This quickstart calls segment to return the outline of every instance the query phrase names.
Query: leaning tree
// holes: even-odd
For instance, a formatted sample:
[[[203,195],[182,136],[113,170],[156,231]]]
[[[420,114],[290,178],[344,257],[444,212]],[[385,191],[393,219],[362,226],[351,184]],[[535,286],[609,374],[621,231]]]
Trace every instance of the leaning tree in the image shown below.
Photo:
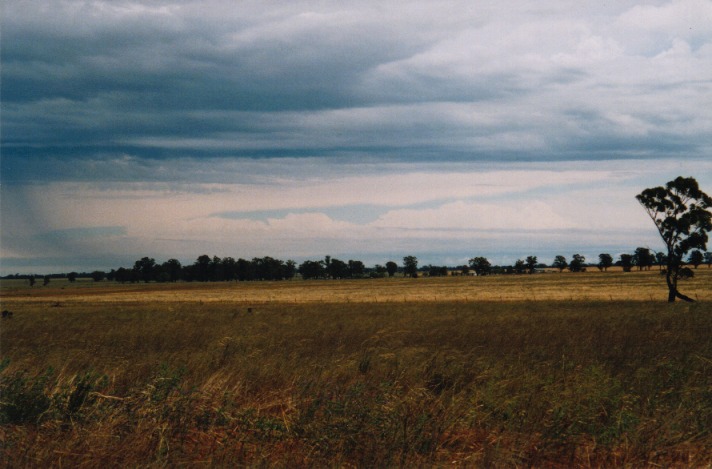
[[[676,298],[691,302],[695,300],[679,292],[677,288],[678,280],[681,276],[683,264],[683,258],[691,249],[700,249],[705,250],[708,239],[707,233],[712,230],[712,214],[709,210],[712,206],[712,198],[699,189],[697,181],[693,177],[686,178],[679,177],[663,186],[646,189],[636,196],[638,200],[655,224],[662,239],[667,249],[667,263],[666,280],[669,291],[668,302],[674,302]]]

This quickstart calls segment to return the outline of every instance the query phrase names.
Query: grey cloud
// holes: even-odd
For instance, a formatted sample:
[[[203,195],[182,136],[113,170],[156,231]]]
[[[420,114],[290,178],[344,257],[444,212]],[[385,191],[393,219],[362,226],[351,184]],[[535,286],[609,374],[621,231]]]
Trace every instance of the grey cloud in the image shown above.
[[[706,111],[712,70],[708,60],[712,35],[703,31],[680,34],[677,44],[672,36],[686,20],[676,6],[638,7],[632,1],[574,11],[554,1],[527,7],[508,2],[487,6],[460,2],[389,4],[362,2],[355,4],[216,2],[67,2],[50,6],[43,2],[17,2],[6,5],[2,23],[3,181],[26,179],[32,172],[39,178],[79,178],[82,168],[72,172],[62,159],[112,161],[124,154],[138,159],[308,157],[371,157],[395,160],[546,160],[615,158],[640,154],[653,159],[684,151],[697,158],[710,148]],[[646,34],[641,40],[626,33],[636,15],[659,19],[656,27],[634,26]],[[603,115],[606,111],[633,116],[644,130],[617,124]],[[667,58],[639,52],[670,49],[676,53]],[[116,173],[95,170],[94,177],[112,179]]]

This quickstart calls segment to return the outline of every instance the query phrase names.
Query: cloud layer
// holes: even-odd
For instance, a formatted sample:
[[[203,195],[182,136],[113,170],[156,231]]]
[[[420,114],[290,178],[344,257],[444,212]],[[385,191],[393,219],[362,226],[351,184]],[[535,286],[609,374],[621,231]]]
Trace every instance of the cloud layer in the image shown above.
[[[572,6],[565,2],[335,2],[66,1],[51,3],[30,0],[5,4],[2,19],[2,273],[38,259],[33,266],[66,266],[66,259],[82,255],[91,263],[114,262],[137,255],[170,256],[201,254],[307,256],[340,253],[373,257],[433,252],[431,262],[462,259],[468,251],[481,250],[505,260],[518,255],[518,246],[550,252],[572,232],[584,249],[621,248],[636,243],[625,225],[643,230],[645,224],[630,201],[642,189],[682,174],[695,176],[711,192],[712,101],[712,2],[700,0],[641,3],[630,1]]]

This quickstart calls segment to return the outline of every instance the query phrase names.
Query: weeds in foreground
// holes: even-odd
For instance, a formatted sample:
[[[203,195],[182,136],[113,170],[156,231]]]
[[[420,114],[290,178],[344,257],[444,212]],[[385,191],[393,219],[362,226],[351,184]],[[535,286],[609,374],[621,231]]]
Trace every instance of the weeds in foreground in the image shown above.
[[[270,305],[249,314],[237,314],[231,305],[172,304],[161,310],[151,304],[79,306],[73,311],[20,310],[11,324],[3,324],[3,360],[0,378],[1,455],[4,465],[178,465],[387,466],[456,464],[466,466],[579,466],[644,465],[700,466],[712,463],[712,311],[707,304],[679,305],[633,302],[587,302],[369,304]]]

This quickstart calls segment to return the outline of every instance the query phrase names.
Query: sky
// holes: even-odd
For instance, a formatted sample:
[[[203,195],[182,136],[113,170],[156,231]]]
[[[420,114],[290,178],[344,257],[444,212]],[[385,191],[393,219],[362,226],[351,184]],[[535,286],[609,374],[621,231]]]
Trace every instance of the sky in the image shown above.
[[[682,175],[695,177],[703,190],[712,195],[712,0],[584,2],[552,1],[350,1],[142,1],[8,0],[1,6],[0,274],[105,270],[130,265],[143,256],[192,263],[200,254],[248,258],[270,256],[282,259],[359,259],[372,266],[414,254],[422,264],[459,265],[478,255],[502,265],[533,254],[548,264],[555,256],[579,253],[595,263],[600,253],[632,252],[639,246],[662,249],[655,227],[635,199],[636,194]]]

